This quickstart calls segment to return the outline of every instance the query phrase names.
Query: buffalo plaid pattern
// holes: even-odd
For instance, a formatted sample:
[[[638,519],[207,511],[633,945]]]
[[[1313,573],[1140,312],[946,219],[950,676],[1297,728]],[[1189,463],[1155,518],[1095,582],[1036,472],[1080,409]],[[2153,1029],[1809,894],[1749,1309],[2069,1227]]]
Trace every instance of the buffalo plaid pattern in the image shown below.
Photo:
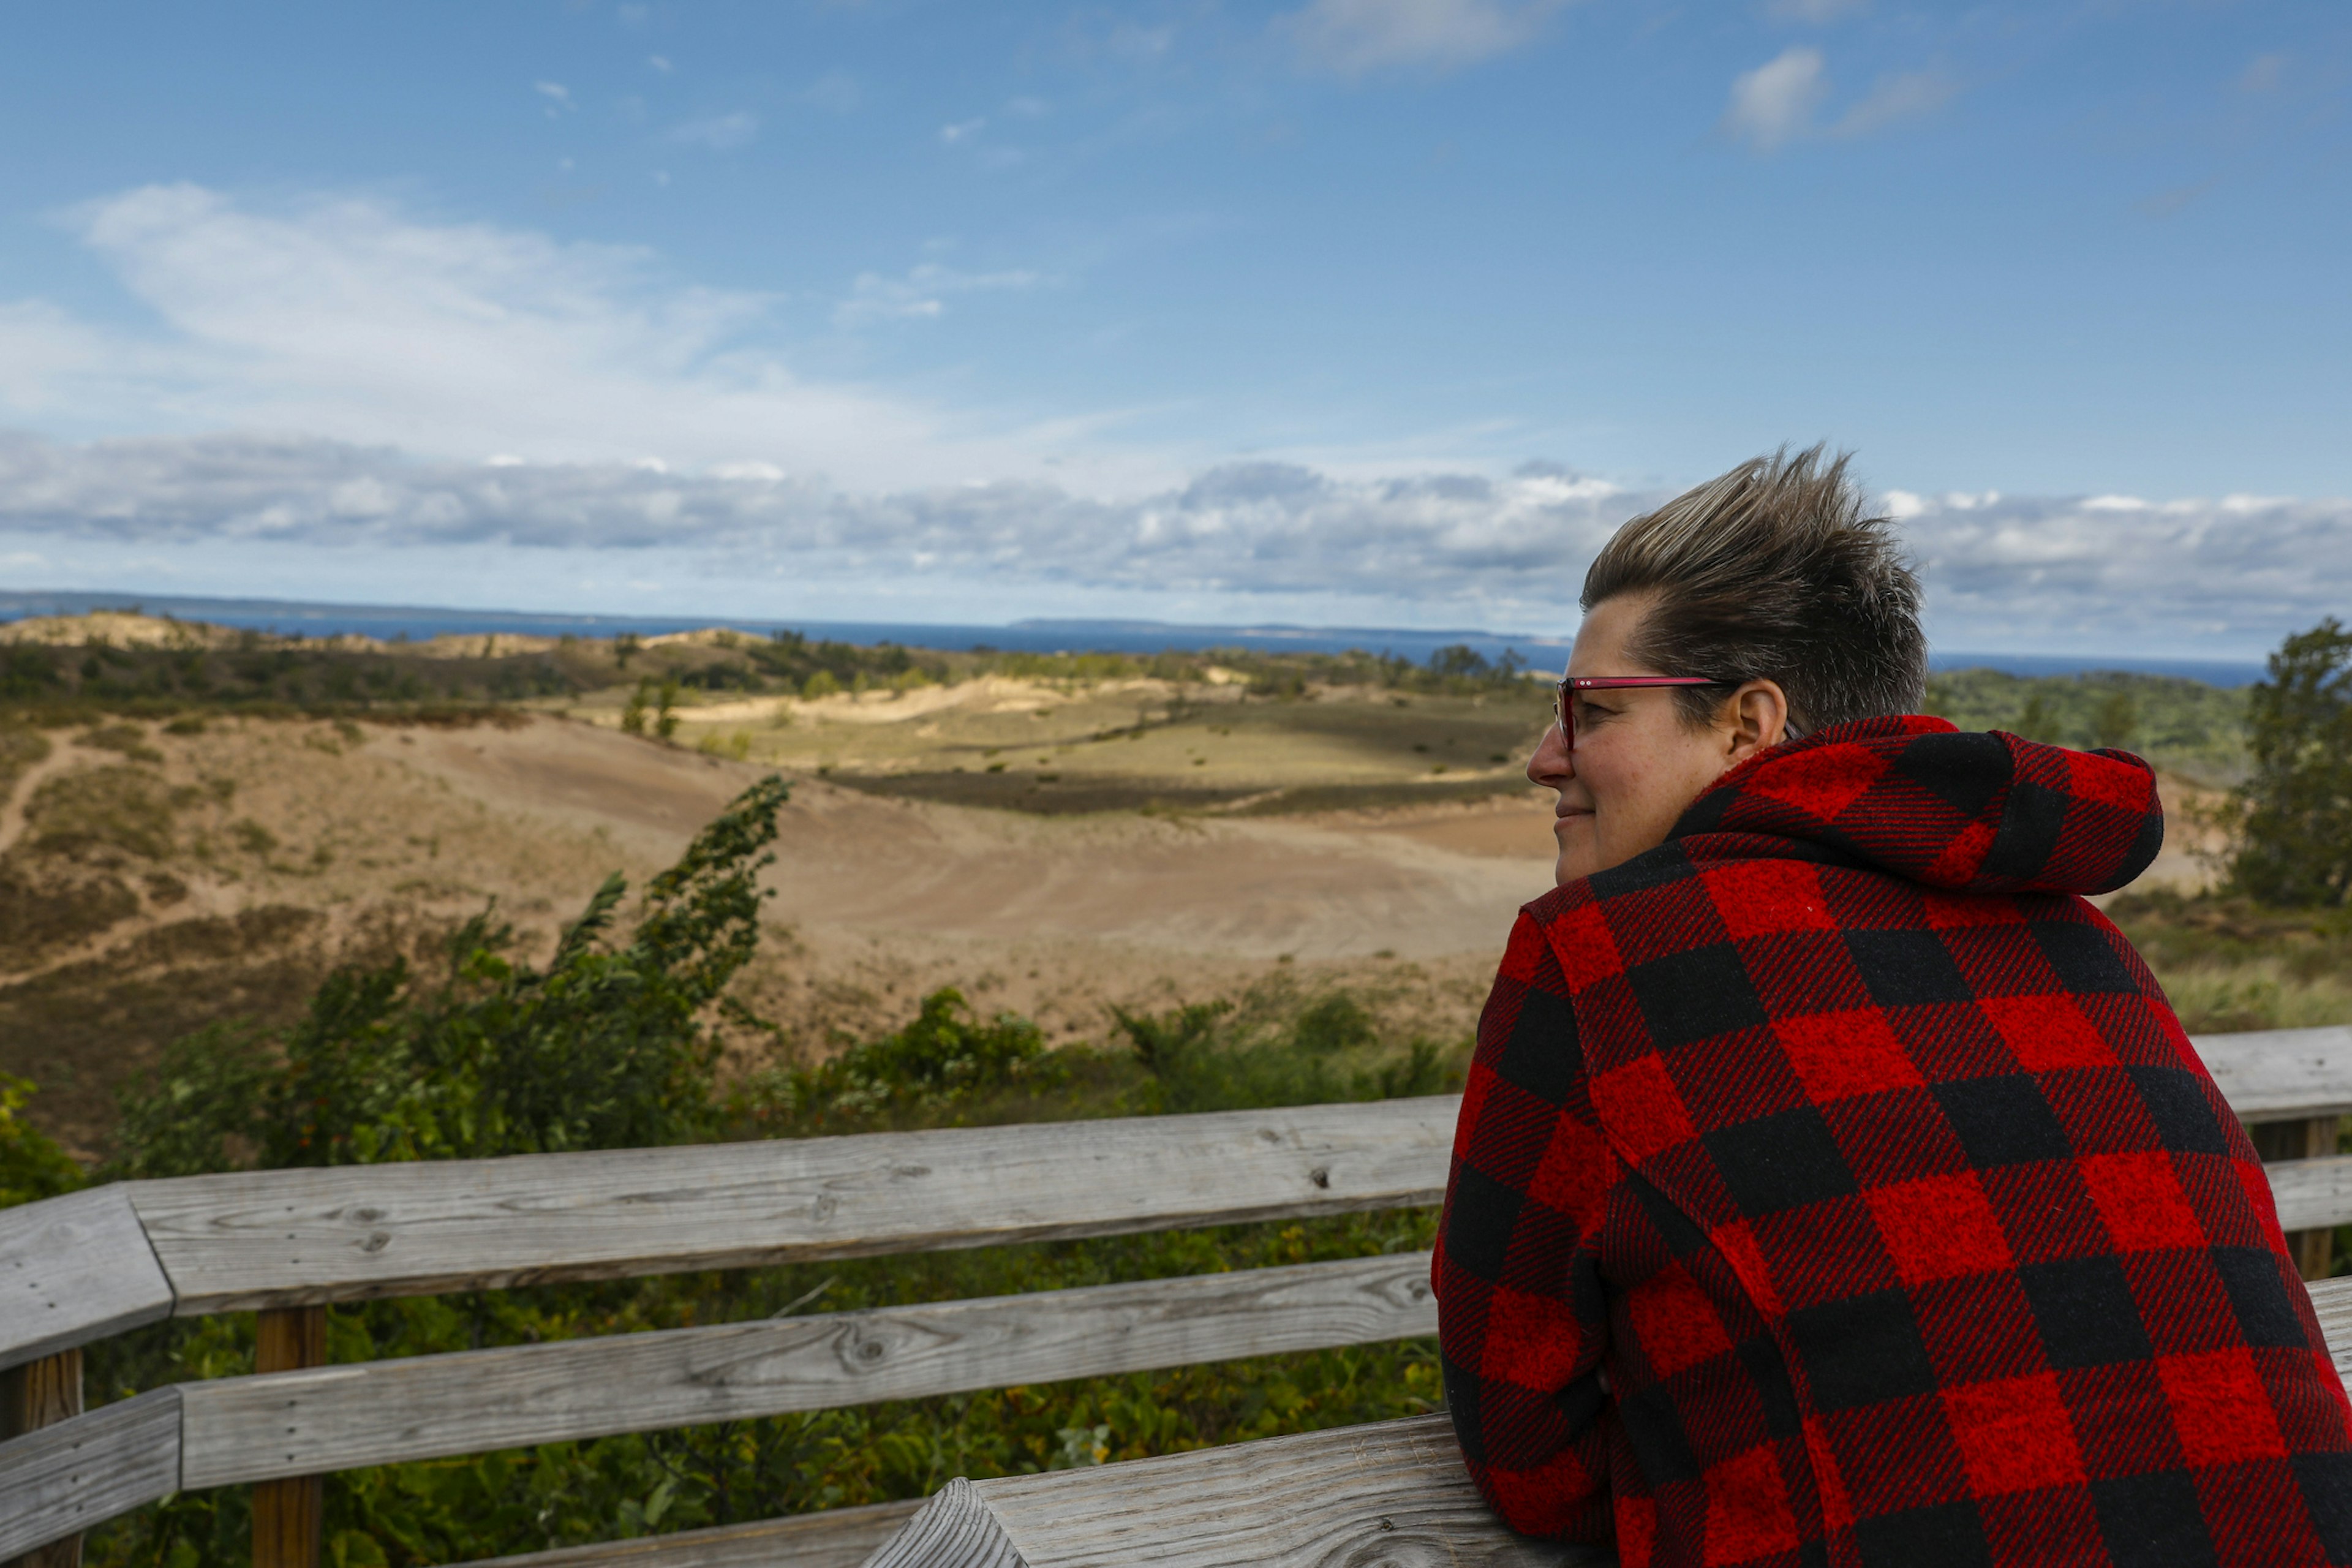
[[[1664,847],[1526,906],[1498,972],[1466,1087],[1433,1274],[1449,1405],[1472,1477],[1502,1517],[1527,1533],[1614,1545],[1624,1565],[2296,1564],[2352,1562],[2352,1415],[2284,1244],[2260,1164],[2146,967],[2116,930],[2076,894],[2126,882],[2154,856],[2162,827],[2149,770],[2123,752],[2079,753],[1909,717],[1841,726],[1760,755],[1701,797]]]

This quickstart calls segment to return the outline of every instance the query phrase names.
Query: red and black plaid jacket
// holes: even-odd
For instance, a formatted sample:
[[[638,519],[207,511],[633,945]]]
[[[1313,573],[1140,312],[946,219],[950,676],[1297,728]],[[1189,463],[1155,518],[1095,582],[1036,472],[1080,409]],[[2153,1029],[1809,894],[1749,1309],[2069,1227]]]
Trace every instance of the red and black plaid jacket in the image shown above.
[[[1434,1268],[1448,1401],[1472,1476],[1500,1515],[1527,1533],[1615,1545],[1624,1565],[2292,1564],[2352,1562],[2352,1415],[2285,1246],[2259,1162],[2134,949],[2077,894],[2116,887],[2144,868],[2161,841],[2161,814],[2146,764],[1902,717],[1840,726],[1758,756],[1700,797],[1664,846],[1525,907],[1479,1026]]]

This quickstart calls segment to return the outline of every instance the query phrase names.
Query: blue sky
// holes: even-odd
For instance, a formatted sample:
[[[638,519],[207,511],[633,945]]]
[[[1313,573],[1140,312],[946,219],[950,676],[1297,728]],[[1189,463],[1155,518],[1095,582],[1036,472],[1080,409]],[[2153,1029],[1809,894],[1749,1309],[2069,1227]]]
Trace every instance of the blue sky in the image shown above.
[[[1785,441],[1843,444],[1915,536],[1939,641],[2063,650],[2250,652],[2352,600],[2352,11],[2322,4],[1903,5],[1892,0],[1773,0],[1688,8],[1630,0],[1292,0],[1285,5],[514,4],[23,7],[0,65],[0,574],[20,584],[790,616],[972,619],[1068,613],[1562,627],[1597,539],[1645,502]]]

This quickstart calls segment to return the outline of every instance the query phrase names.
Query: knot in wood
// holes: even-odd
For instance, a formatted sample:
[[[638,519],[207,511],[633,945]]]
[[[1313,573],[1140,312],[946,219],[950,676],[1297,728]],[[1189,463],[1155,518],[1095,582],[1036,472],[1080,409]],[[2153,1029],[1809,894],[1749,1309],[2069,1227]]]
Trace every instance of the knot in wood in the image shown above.
[[[1328,1189],[1330,1184],[1329,1172],[1328,1167],[1318,1166],[1312,1169],[1308,1173],[1310,1182],[1318,1188]]]

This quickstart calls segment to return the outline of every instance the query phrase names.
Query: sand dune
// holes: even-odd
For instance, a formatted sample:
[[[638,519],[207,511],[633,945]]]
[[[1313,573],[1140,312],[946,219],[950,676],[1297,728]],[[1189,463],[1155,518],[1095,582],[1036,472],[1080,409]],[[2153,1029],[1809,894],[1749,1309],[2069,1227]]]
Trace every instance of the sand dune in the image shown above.
[[[1099,941],[1202,956],[1349,958],[1386,952],[1416,958],[1497,951],[1517,905],[1549,887],[1548,814],[1526,802],[1407,819],[1170,820],[1129,815],[1053,818],[883,798],[803,778],[780,820],[779,864],[772,875],[778,917],[804,926],[967,937]],[[603,826],[641,856],[666,858],[761,769],[658,747],[588,725],[541,721],[517,731],[464,731],[371,742],[497,809],[576,827]]]
[[[0,1067],[43,1083],[42,1114],[86,1152],[100,1145],[115,1086],[176,1037],[222,1016],[288,1022],[332,963],[404,952],[435,965],[435,934],[488,907],[517,925],[526,951],[540,951],[610,871],[641,885],[766,768],[632,737],[596,724],[539,716],[509,728],[428,729],[228,719],[183,735],[143,724],[79,737],[61,731],[0,808],[0,920],[60,934],[0,951]],[[780,819],[769,940],[745,978],[746,998],[803,1051],[898,1027],[929,989],[955,984],[979,1005],[1035,1018],[1056,1041],[1112,1038],[1110,1010],[1228,997],[1252,985],[1351,989],[1393,1033],[1457,1040],[1469,1034],[1517,908],[1551,885],[1548,805],[1537,792],[1391,809],[1259,818],[1124,812],[1047,816],[878,795],[800,773]],[[168,851],[137,847],[141,823],[118,816],[122,843],[85,852],[43,848],[26,809],[45,791],[150,791]],[[2147,879],[2194,880],[2203,870],[2182,842]],[[79,898],[97,913],[64,932],[39,900]]]

